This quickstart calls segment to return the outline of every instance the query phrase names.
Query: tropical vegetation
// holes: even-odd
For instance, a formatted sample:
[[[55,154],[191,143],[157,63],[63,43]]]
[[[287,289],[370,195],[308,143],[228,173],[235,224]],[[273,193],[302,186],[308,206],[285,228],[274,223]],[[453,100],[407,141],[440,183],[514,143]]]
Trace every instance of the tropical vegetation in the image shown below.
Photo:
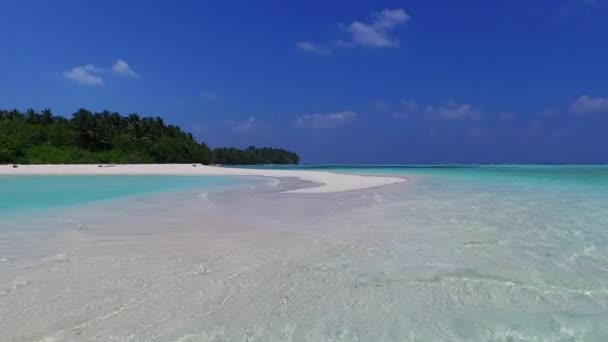
[[[214,164],[299,164],[299,156],[295,153],[287,150],[267,147],[259,148],[252,146],[245,149],[239,149],[235,147],[210,149],[206,143],[197,141],[192,134],[184,131],[178,126],[165,123],[161,117],[142,117],[137,114],[123,116],[115,112],[105,111],[94,113],[85,109],[80,109],[69,118],[55,115],[48,108],[41,111],[30,109],[24,112],[17,110],[0,110],[0,164],[16,163],[25,164],[117,163],[191,163]]]

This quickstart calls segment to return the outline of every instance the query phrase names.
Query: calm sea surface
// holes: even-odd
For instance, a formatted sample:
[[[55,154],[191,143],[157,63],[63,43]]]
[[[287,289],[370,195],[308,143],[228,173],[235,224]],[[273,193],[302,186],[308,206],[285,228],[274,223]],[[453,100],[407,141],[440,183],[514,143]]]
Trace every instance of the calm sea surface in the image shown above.
[[[62,207],[86,204],[98,201],[106,200],[171,191],[207,189],[217,189],[244,184],[253,180],[242,177],[202,176],[197,177],[193,176],[0,176],[0,216],[29,211],[34,211],[38,212],[56,207]]]
[[[375,266],[365,271],[370,277],[391,284],[398,289],[394,296],[416,295],[402,303],[415,303],[415,307],[404,308],[402,321],[411,323],[416,335],[424,340],[575,341],[608,341],[608,166],[604,165],[503,165],[492,166],[305,166],[297,169],[321,170],[344,173],[398,175],[409,177],[411,181],[405,192],[383,194],[378,198],[377,237],[385,227],[399,227],[390,234],[392,241],[400,246],[392,251],[394,260],[378,260]],[[424,325],[413,324],[418,318],[433,317]]]
[[[208,302],[192,300],[180,289],[162,309],[173,308],[173,301],[185,300],[189,303],[175,311],[192,310],[192,316],[215,302],[224,314],[206,317],[187,326],[189,314],[172,322],[181,329],[155,324],[157,336],[188,336],[193,331],[213,332],[216,328],[230,340],[243,340],[241,327],[257,326],[262,340],[352,341],[357,340],[399,341],[608,341],[608,166],[566,166],[523,165],[469,166],[306,166],[281,168],[365,174],[406,176],[410,181],[403,185],[342,194],[318,195],[290,195],[251,193],[220,203],[211,211],[236,221],[242,218],[250,224],[272,227],[275,218],[282,234],[293,231],[296,243],[282,245],[287,234],[246,235],[226,258],[208,257],[209,273],[189,277],[192,297],[225,281],[233,281]],[[56,206],[70,206],[100,200],[172,190],[213,189],[237,184],[241,180],[226,177],[0,177],[0,214]],[[155,307],[144,306],[132,315],[137,318],[155,311]],[[357,199],[366,204],[350,211],[344,202]],[[174,273],[158,271],[156,265],[149,272],[158,272],[151,283]],[[100,324],[91,327],[90,337],[107,330]],[[9,286],[18,303],[32,296],[20,295]],[[260,240],[249,249],[242,247],[243,241],[254,241]],[[203,267],[197,256],[188,268]],[[170,278],[168,287],[186,280]],[[183,258],[166,269],[186,264]],[[141,303],[158,303],[143,296]],[[242,267],[224,266],[243,261]],[[297,267],[289,270],[289,257]],[[276,309],[263,309],[276,302]],[[305,257],[294,257],[299,249]],[[125,266],[125,275],[134,271]],[[276,278],[276,283],[264,283]]]

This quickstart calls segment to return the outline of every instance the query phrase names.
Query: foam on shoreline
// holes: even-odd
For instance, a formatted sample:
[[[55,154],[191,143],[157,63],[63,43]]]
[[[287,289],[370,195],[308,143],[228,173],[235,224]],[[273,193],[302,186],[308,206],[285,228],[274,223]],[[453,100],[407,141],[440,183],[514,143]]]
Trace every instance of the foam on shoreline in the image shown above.
[[[318,171],[294,170],[276,170],[235,168],[207,166],[197,164],[140,164],[100,165],[81,164],[83,165],[18,165],[17,169],[10,165],[0,165],[0,175],[135,175],[210,176],[257,176],[278,178],[293,177],[320,184],[318,186],[287,191],[291,193],[328,193],[355,190],[376,187],[404,182],[407,179],[396,177],[386,177],[340,174]]]

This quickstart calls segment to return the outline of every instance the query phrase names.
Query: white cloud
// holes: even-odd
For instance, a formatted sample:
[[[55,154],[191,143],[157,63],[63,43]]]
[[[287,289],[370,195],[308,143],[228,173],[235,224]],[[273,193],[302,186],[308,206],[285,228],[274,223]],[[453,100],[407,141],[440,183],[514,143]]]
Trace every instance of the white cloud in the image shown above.
[[[428,106],[426,110],[428,116],[434,118],[438,118],[448,120],[463,120],[461,119],[479,120],[484,117],[483,110],[475,108],[468,104],[457,104],[450,100],[447,104],[439,106]]]
[[[128,64],[128,63],[123,60],[119,59],[109,68],[101,68],[91,64],[75,67],[62,73],[65,78],[81,84],[90,85],[103,85],[105,81],[102,75],[107,74],[111,71],[113,73],[120,76],[133,78],[137,78],[140,76],[132,70]]]
[[[383,11],[374,14],[375,19],[374,24],[375,26],[387,28],[391,28],[397,25],[407,21],[411,18],[403,9],[393,9],[395,10],[384,9]]]
[[[391,114],[393,118],[401,119],[405,119],[410,117],[413,114],[417,112],[419,107],[417,103],[405,100],[401,100],[400,103],[400,107],[395,111]]]
[[[295,121],[295,126],[303,128],[324,129],[328,129],[338,127],[346,124],[354,120],[357,116],[357,112],[347,111],[343,111],[323,114],[319,113],[313,114],[307,114],[300,117]]]
[[[388,101],[381,99],[380,99],[373,102],[372,102],[371,106],[375,111],[382,112],[390,112],[392,107]]]
[[[570,106],[570,111],[575,114],[581,115],[593,113],[608,113],[608,97],[592,97],[587,95],[583,95],[576,99]]]
[[[405,100],[401,100],[400,103],[403,109],[407,110],[411,112],[417,111],[419,106],[418,105],[417,103],[411,101]]]
[[[396,119],[406,119],[410,117],[410,112],[398,111],[396,112],[391,113],[391,116]]]
[[[506,111],[498,113],[498,117],[501,123],[506,123],[512,120],[516,115],[516,113],[511,111]]]
[[[233,120],[229,120],[227,123],[232,129],[235,133],[239,133],[244,134],[253,132],[262,129],[266,129],[267,125],[261,120],[252,116],[244,120],[239,121]]]
[[[394,119],[406,119],[415,116],[425,116],[430,119],[439,119],[451,121],[462,120],[478,121],[484,119],[487,113],[481,108],[468,104],[460,104],[450,100],[439,105],[429,105],[425,106],[413,101],[401,99],[398,104],[394,105],[384,100],[379,100],[372,103],[372,106],[376,111],[390,114]],[[502,123],[508,122],[517,116],[517,113],[510,111],[504,111],[496,113],[498,120]]]
[[[203,91],[202,94],[203,98],[208,101],[213,101],[217,100],[218,96],[214,93],[209,91]]]
[[[98,74],[103,70],[92,65],[86,65],[84,66],[77,66],[70,70],[63,72],[63,76],[68,79],[85,85],[103,85],[104,79]]]
[[[112,71],[116,74],[120,76],[134,78],[139,78],[140,76],[132,69],[131,68],[127,62],[121,59],[118,59],[112,66]]]
[[[580,125],[576,124],[573,125],[564,127],[552,130],[547,133],[547,137],[557,139],[566,138],[576,133],[580,130]]]
[[[332,51],[331,49],[308,41],[302,41],[297,43],[296,44],[296,48],[302,51],[320,55],[327,55],[331,53]]]
[[[341,25],[342,29],[350,34],[351,36],[349,41],[339,41],[337,45],[348,46],[357,46],[378,48],[393,47],[399,46],[399,39],[390,36],[391,31],[397,26],[403,24],[409,20],[410,16],[402,9],[385,10],[372,14],[372,21],[369,23],[355,21],[347,25]]]
[[[410,15],[406,13],[402,8],[395,9],[385,9],[379,12],[372,13],[370,22],[354,21],[349,24],[339,23],[338,27],[349,35],[349,39],[339,39],[334,41],[335,46],[340,47],[370,47],[375,48],[398,47],[400,43],[400,40],[390,35],[396,27],[405,23],[410,19]],[[328,47],[308,41],[301,41],[296,43],[296,48],[302,51],[322,55],[327,55],[332,53],[332,49]]]
[[[405,100],[401,100],[398,105],[392,106],[388,101],[384,100],[378,100],[372,103],[372,107],[375,111],[389,113],[393,118],[400,119],[405,119],[410,117],[414,113],[418,112],[419,106],[417,103],[410,101]]]

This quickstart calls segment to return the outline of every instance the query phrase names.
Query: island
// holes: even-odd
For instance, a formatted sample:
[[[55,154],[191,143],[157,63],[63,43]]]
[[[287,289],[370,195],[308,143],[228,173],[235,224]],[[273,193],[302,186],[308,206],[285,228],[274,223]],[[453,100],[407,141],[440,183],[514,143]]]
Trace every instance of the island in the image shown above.
[[[210,148],[206,143],[197,141],[192,134],[184,131],[178,126],[165,123],[161,117],[150,117],[133,114],[126,116],[110,111],[92,112],[85,109],[79,109],[69,118],[53,114],[49,108],[39,112],[31,108],[24,112],[14,110],[0,110],[0,164],[93,164],[97,163],[130,164],[198,163],[205,164],[243,165],[266,164],[299,164],[300,157],[294,152],[279,148],[251,146],[245,149],[230,147]]]

